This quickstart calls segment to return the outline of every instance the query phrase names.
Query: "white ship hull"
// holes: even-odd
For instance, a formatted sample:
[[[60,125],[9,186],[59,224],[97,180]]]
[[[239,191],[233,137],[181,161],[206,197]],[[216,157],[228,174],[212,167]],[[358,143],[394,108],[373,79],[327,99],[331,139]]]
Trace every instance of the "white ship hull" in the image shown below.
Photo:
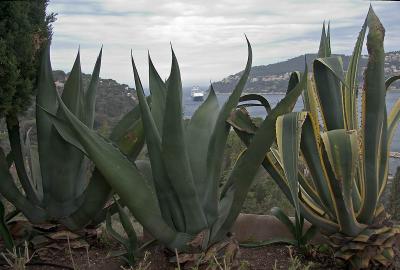
[[[198,87],[193,87],[191,92],[191,96],[193,101],[203,101],[204,99],[204,91],[203,91]]]

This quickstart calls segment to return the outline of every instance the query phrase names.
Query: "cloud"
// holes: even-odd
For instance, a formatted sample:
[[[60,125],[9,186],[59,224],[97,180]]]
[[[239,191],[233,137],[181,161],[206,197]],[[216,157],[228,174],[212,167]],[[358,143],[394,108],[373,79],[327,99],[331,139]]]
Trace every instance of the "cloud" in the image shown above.
[[[168,77],[171,56],[170,49],[171,41],[181,68],[183,83],[188,86],[195,84],[205,85],[211,80],[215,81],[240,70],[245,66],[247,54],[244,32],[252,43],[254,54],[253,65],[267,64],[317,50],[322,21],[330,20],[332,28],[332,46],[335,53],[351,53],[355,40],[369,7],[369,2],[358,0],[351,1],[345,0],[312,1],[306,0],[284,0],[276,1],[254,0],[243,1],[227,0],[212,1],[176,0],[167,1],[125,0],[88,0],[84,1],[52,0],[49,6],[49,11],[58,13],[57,20],[54,24],[54,33],[52,49],[52,67],[67,70],[71,68],[78,46],[80,45],[84,72],[90,73],[101,45],[104,44],[104,50],[101,77],[112,78],[133,86],[133,81],[130,62],[130,49],[132,49],[144,85],[147,86],[147,55],[148,49],[162,77]],[[397,15],[400,11],[400,4],[393,2],[374,2],[373,4],[387,31],[386,50],[398,50],[400,26]]]

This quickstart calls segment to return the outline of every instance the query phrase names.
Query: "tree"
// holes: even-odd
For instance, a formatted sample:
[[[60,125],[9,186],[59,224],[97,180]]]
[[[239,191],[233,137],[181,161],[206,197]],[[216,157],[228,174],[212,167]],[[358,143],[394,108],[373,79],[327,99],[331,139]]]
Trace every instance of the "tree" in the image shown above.
[[[6,117],[8,123],[12,126],[17,125],[17,115],[26,110],[31,103],[31,96],[34,94],[38,68],[39,68],[39,58],[41,51],[47,42],[51,42],[52,30],[51,24],[55,21],[55,14],[46,15],[46,8],[48,4],[48,0],[32,0],[30,1],[1,1],[0,4],[0,118]]]
[[[41,51],[51,40],[52,32],[52,28],[51,24],[55,21],[55,14],[46,15],[46,9],[49,0],[32,0],[28,1],[0,1],[0,119],[4,117],[6,118],[7,127],[10,144],[12,150],[7,158],[10,165],[12,160],[15,165],[18,175],[22,183],[29,183],[29,179],[24,166],[24,157],[22,149],[18,114],[25,111],[31,103],[31,97],[35,91],[39,68]]]

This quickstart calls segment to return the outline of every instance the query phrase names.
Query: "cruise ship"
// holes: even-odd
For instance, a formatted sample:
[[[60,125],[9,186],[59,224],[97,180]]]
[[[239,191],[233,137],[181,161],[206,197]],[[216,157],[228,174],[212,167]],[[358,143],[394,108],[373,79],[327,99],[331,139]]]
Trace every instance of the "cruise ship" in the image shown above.
[[[204,91],[199,88],[198,86],[194,86],[191,91],[191,96],[194,102],[195,101],[203,101],[204,99]]]

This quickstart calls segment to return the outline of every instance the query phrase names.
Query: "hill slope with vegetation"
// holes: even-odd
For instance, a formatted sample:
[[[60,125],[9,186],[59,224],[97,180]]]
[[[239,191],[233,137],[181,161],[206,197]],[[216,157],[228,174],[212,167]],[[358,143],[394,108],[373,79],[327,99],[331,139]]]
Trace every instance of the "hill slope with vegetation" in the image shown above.
[[[112,79],[106,79],[100,78],[96,98],[96,102],[95,111],[96,109],[94,128],[97,129],[102,128],[107,129],[111,126],[114,126],[119,119],[126,113],[133,108],[136,103],[136,95],[134,89],[125,84],[120,84],[116,81]],[[58,70],[53,72],[54,78],[57,88],[61,91],[68,76],[69,75],[60,70]],[[85,89],[86,88],[91,79],[91,75],[83,74],[82,78]]]

